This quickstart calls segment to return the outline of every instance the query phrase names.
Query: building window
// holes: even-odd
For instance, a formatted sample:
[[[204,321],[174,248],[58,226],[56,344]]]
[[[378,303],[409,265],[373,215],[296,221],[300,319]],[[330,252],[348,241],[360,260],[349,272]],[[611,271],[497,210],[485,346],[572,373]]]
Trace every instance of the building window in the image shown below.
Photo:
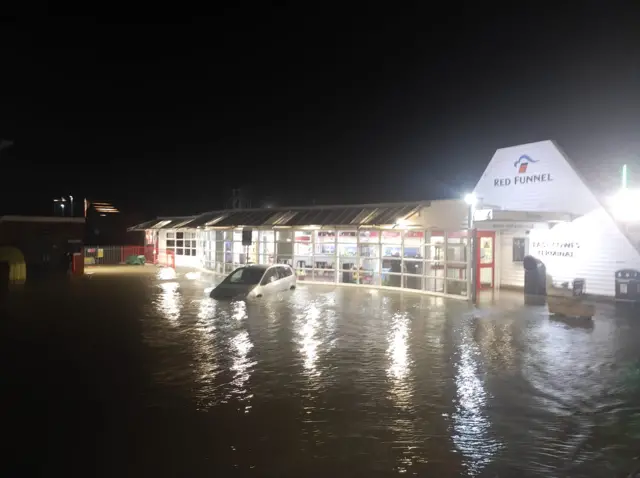
[[[513,238],[512,251],[512,258],[513,262],[523,262],[524,257],[528,254],[528,238]]]
[[[175,247],[175,254],[181,256],[190,256],[197,257],[197,236],[196,232],[185,231],[181,231],[175,233],[176,240],[167,240],[167,249]]]

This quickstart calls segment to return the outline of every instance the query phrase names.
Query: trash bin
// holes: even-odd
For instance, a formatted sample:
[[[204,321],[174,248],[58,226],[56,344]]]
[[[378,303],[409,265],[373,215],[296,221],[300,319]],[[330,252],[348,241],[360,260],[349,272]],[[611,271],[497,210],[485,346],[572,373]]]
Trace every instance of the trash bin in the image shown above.
[[[525,270],[524,279],[524,291],[525,295],[546,295],[546,267],[543,262],[530,255],[523,258],[523,265]]]
[[[640,302],[640,271],[632,269],[622,269],[615,272],[615,299],[625,301]]]

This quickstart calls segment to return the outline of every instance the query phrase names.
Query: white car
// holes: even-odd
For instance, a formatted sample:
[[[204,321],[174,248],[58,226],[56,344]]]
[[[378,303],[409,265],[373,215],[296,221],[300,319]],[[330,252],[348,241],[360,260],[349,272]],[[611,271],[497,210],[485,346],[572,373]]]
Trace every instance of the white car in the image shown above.
[[[210,297],[216,299],[245,299],[261,298],[265,296],[285,291],[294,290],[296,286],[296,276],[291,266],[283,264],[270,265],[249,265],[241,267],[235,270],[230,274],[217,286],[210,292]]]

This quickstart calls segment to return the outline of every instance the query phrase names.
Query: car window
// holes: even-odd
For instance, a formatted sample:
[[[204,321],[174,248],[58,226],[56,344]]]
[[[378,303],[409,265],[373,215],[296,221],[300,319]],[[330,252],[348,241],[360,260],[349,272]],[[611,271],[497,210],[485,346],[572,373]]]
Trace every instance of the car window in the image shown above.
[[[288,267],[283,266],[279,266],[278,268],[278,272],[279,278],[283,278],[288,277],[292,275],[292,272],[290,268]]]
[[[239,268],[229,275],[225,281],[232,284],[236,284],[251,285],[258,284],[263,276],[264,270],[262,269],[247,267]]]
[[[276,268],[272,268],[268,270],[267,270],[261,282],[261,285],[265,285],[275,281],[279,279]]]

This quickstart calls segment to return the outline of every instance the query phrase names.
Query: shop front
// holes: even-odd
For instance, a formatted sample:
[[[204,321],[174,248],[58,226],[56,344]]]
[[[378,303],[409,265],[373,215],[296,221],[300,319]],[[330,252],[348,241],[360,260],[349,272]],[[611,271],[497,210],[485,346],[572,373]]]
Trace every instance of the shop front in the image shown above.
[[[176,267],[197,267],[219,274],[228,274],[236,268],[249,263],[269,264],[284,263],[291,265],[302,282],[404,289],[466,299],[469,288],[468,271],[469,246],[467,232],[459,226],[465,223],[467,207],[462,201],[439,201],[435,202],[283,209],[237,210],[210,212],[186,221],[182,218],[167,218],[133,227],[132,231],[145,229],[145,236],[158,250],[158,256],[174,255]]]

